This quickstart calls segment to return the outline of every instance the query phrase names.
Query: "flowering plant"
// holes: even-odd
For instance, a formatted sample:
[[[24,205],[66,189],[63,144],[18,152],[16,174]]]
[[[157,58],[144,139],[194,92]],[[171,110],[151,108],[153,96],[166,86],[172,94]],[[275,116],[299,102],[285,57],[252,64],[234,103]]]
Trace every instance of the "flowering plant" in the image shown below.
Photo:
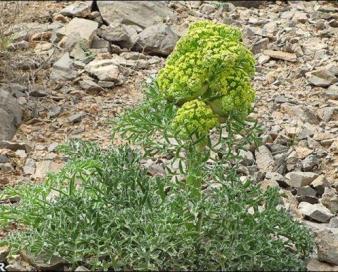
[[[248,114],[255,97],[255,93],[251,86],[250,81],[255,71],[255,62],[252,53],[241,43],[241,34],[238,28],[216,23],[209,21],[201,21],[191,25],[186,35],[179,40],[175,49],[169,57],[164,68],[158,74],[157,81],[160,91],[168,101],[172,101],[180,106],[183,103],[198,99],[206,104],[202,107],[206,112],[202,118],[209,117],[211,108],[214,114],[217,115],[219,122],[208,122],[214,126],[221,122],[225,122],[228,117],[240,119],[244,119]],[[192,123],[196,122],[196,115],[184,114],[189,118],[185,120],[186,124],[188,119]],[[178,113],[182,116],[185,109],[191,111],[190,106],[183,106]],[[174,124],[174,128],[180,128]],[[207,126],[210,130],[213,127]],[[207,133],[210,131],[203,129]],[[180,136],[185,133],[179,133]],[[179,117],[174,120],[180,119]]]

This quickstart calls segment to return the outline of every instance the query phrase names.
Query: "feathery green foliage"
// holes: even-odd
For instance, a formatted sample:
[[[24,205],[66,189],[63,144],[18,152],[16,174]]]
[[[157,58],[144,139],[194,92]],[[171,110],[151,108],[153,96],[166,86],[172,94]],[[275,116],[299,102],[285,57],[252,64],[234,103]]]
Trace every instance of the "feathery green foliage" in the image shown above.
[[[24,185],[7,189],[1,193],[0,198],[11,197],[20,197],[19,205],[0,205],[0,223],[4,225],[14,222],[25,226],[26,230],[12,233],[5,242],[11,245],[12,254],[23,250],[30,256],[44,256],[46,262],[54,256],[59,256],[74,267],[81,264],[93,269],[106,270],[110,269],[163,270],[289,270],[304,269],[302,258],[308,255],[312,245],[308,231],[290,218],[286,211],[277,209],[279,198],[277,191],[273,190],[262,192],[250,182],[241,183],[236,176],[234,170],[226,173],[220,164],[207,172],[204,164],[202,171],[219,186],[203,190],[200,198],[192,198],[190,188],[181,182],[176,182],[168,177],[149,177],[140,164],[141,157],[129,148],[125,147],[103,151],[93,144],[75,141],[70,143],[69,147],[64,149],[70,156],[69,164],[59,173],[50,176],[44,184]]]

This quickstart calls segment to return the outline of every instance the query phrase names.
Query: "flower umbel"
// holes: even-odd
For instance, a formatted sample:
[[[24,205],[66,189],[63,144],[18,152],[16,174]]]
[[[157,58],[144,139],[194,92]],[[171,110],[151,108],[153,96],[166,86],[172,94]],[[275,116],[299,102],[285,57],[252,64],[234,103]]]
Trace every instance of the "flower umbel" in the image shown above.
[[[245,47],[241,41],[241,33],[238,28],[208,21],[201,21],[191,25],[186,35],[181,38],[177,44],[175,49],[167,60],[166,65],[158,74],[157,81],[160,90],[168,101],[172,101],[179,105],[194,100],[203,101],[205,106],[209,105],[214,115],[217,115],[219,120],[225,120],[230,116],[239,119],[244,119],[250,111],[255,97],[255,93],[251,86],[250,81],[254,74],[255,70],[255,62],[252,53]],[[177,113],[182,115],[182,110]],[[180,135],[187,134],[182,132]]]
[[[184,103],[182,107],[178,109],[177,113],[172,123],[172,127],[175,134],[185,139],[189,138],[193,135],[197,135],[199,137],[204,137],[208,135],[210,129],[218,125],[219,123],[216,113],[215,115],[212,110],[205,102],[196,99],[191,101]]]

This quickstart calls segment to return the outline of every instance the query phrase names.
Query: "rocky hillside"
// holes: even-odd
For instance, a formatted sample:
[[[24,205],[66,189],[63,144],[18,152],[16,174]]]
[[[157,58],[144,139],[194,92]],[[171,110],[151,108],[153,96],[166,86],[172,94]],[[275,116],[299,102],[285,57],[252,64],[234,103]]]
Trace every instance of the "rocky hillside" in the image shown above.
[[[108,145],[110,140],[109,120],[125,109],[134,105],[142,98],[141,92],[142,84],[151,76],[155,75],[191,22],[206,19],[237,26],[242,29],[245,43],[256,56],[256,74],[253,82],[257,94],[254,113],[250,114],[262,125],[263,145],[257,149],[244,151],[240,175],[244,178],[249,176],[264,188],[272,186],[280,188],[283,193],[283,203],[293,215],[311,228],[316,235],[316,253],[307,268],[313,271],[338,271],[338,4],[333,1],[294,1],[287,3],[280,1],[266,3],[262,1],[177,1],[169,2],[98,1],[94,11],[91,2],[72,2],[22,3],[11,2],[1,3],[7,7],[2,9],[0,39],[11,38],[0,43],[0,186],[28,181],[42,181],[48,172],[56,171],[64,165],[64,158],[55,151],[57,146],[71,138],[97,141],[104,147]],[[162,171],[161,166],[155,162],[150,162],[154,171]],[[13,18],[13,11],[18,15]]]

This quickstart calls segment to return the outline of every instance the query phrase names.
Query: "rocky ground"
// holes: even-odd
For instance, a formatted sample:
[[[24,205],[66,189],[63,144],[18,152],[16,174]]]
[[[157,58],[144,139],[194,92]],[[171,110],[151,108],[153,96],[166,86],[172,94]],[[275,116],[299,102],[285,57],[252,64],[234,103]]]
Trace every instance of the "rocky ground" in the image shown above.
[[[209,19],[238,26],[243,30],[244,42],[252,49],[257,61],[257,72],[253,81],[257,94],[255,110],[252,116],[257,118],[264,128],[263,137],[264,144],[255,151],[244,151],[240,175],[251,177],[264,188],[271,186],[279,187],[284,195],[284,204],[294,216],[310,227],[316,235],[316,253],[308,265],[309,270],[338,271],[338,3],[326,1],[296,1],[269,3],[253,1],[212,2],[208,1],[142,2],[98,2],[99,11],[91,11],[91,2],[5,2],[1,25],[6,27],[1,34],[5,37],[11,36],[9,52],[0,51],[0,186],[28,181],[39,182],[51,171],[57,171],[64,163],[64,158],[55,152],[56,146],[73,137],[96,141],[105,146],[110,142],[109,120],[122,110],[135,104],[141,97],[142,84],[161,67],[190,22],[205,19]]]

